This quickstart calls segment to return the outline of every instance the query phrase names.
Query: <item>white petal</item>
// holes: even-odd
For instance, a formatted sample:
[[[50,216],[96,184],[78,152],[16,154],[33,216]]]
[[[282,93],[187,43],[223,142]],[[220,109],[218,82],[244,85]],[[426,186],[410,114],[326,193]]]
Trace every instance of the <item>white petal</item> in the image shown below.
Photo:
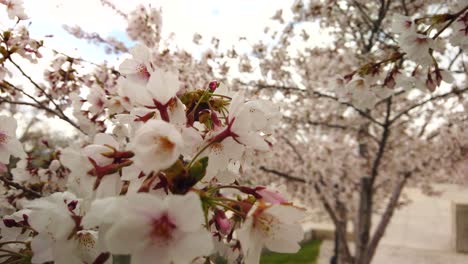
[[[164,72],[161,70],[156,70],[151,76],[147,85],[147,89],[153,96],[156,100],[162,104],[166,104],[171,98],[175,97],[180,87],[180,84],[178,78],[174,73],[168,72]]]
[[[40,234],[34,237],[31,242],[31,246],[33,253],[32,263],[42,263],[50,261],[53,261],[52,250],[51,246],[52,242],[52,241],[46,234],[42,233],[40,233]]]
[[[10,157],[10,153],[5,147],[0,145],[0,161],[1,163],[8,164],[9,162]]]
[[[96,198],[100,198],[116,196],[120,193],[122,185],[119,174],[117,173],[116,173],[111,175],[107,175],[103,177],[97,190],[96,191]]]
[[[135,60],[142,63],[149,62],[151,58],[151,56],[149,48],[142,44],[137,44],[131,48],[130,51],[130,52],[133,56]]]
[[[169,214],[173,217],[176,222],[177,228],[185,232],[192,232],[201,229],[204,222],[204,218],[200,199],[198,195],[192,192],[189,192],[183,196],[179,195],[174,195],[167,197],[166,202],[169,209]]]
[[[304,210],[296,208],[296,207],[288,205],[274,205],[266,210],[265,213],[271,214],[272,215],[276,217],[280,222],[288,224],[296,223],[301,220],[305,217],[305,213]]]
[[[10,139],[4,147],[7,149],[10,154],[14,156],[22,159],[26,158],[26,153],[24,152],[22,144],[15,138],[16,139]]]
[[[143,250],[133,253],[131,259],[131,264],[145,264],[154,263],[163,264],[167,264],[171,263],[171,259],[169,257],[169,250],[163,247],[164,248],[152,247],[148,247]]]
[[[174,263],[189,263],[195,258],[201,256],[207,256],[211,254],[213,250],[213,242],[211,234],[206,230],[199,230],[201,231],[186,234],[173,248],[175,255],[174,253],[171,257]]]
[[[275,252],[284,253],[296,253],[300,248],[299,243],[303,238],[303,232],[302,228],[299,224],[297,225],[281,225],[274,227],[272,237],[266,241],[266,247],[270,250]]]
[[[133,59],[125,59],[120,65],[119,67],[119,71],[124,74],[132,74],[136,72],[138,67],[141,63]]]
[[[6,132],[7,135],[11,137],[16,137],[17,122],[16,121],[13,117],[10,117],[2,115],[0,117],[0,131]]]
[[[114,138],[114,137],[108,134],[103,133],[99,133],[95,135],[94,140],[94,144],[103,145],[108,145],[113,147],[116,148],[119,146],[117,142]],[[110,152],[110,149],[109,150]]]
[[[143,249],[148,245],[149,241],[150,226],[147,218],[140,215],[127,215],[119,217],[121,218],[106,231],[105,238],[106,244],[109,250],[113,254],[130,254],[136,251],[139,251]]]
[[[111,223],[119,218],[119,213],[121,212],[121,208],[123,200],[116,197],[107,197],[109,198],[100,199],[93,201],[89,210],[83,218],[82,224],[85,228],[90,229],[98,226],[104,223],[107,224]]]

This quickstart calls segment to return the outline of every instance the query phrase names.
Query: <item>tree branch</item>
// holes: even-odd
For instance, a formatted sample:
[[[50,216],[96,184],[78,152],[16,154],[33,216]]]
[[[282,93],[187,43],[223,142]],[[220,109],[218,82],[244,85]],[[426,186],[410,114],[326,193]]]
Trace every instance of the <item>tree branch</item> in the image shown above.
[[[55,113],[55,115],[66,121],[83,133],[86,134],[74,121],[67,117],[63,111],[57,104],[51,96],[37,83],[17,64],[10,58],[12,57],[8,57],[8,59],[22,74],[25,78],[27,78],[34,87],[41,91],[42,94],[55,106],[57,113]]]
[[[252,84],[242,83],[240,84],[246,85],[255,86],[259,88],[260,89],[275,89],[288,91],[301,92],[314,95],[318,97],[329,99],[337,102],[340,104],[350,107],[360,114],[362,116],[368,119],[372,122],[380,126],[383,126],[383,124],[375,119],[370,115],[364,111],[358,108],[352,104],[347,102],[343,102],[338,99],[337,97],[319,92],[317,91],[312,91],[292,86],[275,85],[265,84]]]
[[[353,258],[350,251],[348,241],[347,243],[346,224],[346,219],[339,219],[335,213],[332,207],[323,194],[323,193],[320,187],[316,182],[313,186],[316,192],[325,209],[329,215],[333,222],[335,226],[335,232],[338,232],[338,236],[342,245],[343,245],[345,255],[345,259],[351,260]],[[340,228],[343,223],[345,224],[345,228]]]
[[[454,89],[451,91],[440,95],[434,96],[410,107],[394,116],[390,121],[390,125],[394,123],[396,121],[402,116],[408,113],[412,110],[433,101],[454,95],[456,95],[464,93],[468,91],[468,87],[460,90]]]
[[[259,169],[265,172],[274,174],[280,177],[284,178],[288,180],[304,183],[306,183],[305,179],[294,176],[289,175],[289,174],[278,171],[274,169],[270,169],[263,166],[260,166]]]
[[[12,101],[5,98],[0,97],[0,103],[5,103],[17,105],[24,105],[33,107],[39,109],[43,110],[54,115],[58,114],[57,113],[49,108],[45,107],[42,105],[35,104],[30,102],[18,101]]]
[[[286,143],[287,144],[289,145],[296,155],[301,162],[303,163],[305,162],[302,156],[299,152],[296,147],[286,136],[282,136],[282,138]]]
[[[6,176],[0,176],[0,181],[4,182],[6,185],[12,187],[16,189],[21,190],[26,193],[35,198],[39,198],[43,196],[41,194],[23,186],[6,178]]]
[[[390,132],[389,128],[391,124],[390,120],[392,101],[392,97],[388,97],[390,98],[387,98],[387,104],[385,120],[383,125],[383,129],[381,139],[379,143],[378,151],[376,156],[372,165],[371,172],[370,183],[372,187],[378,174],[378,170],[383,156]]]
[[[380,241],[383,236],[397,206],[399,198],[404,187],[407,181],[411,174],[410,173],[406,173],[394,189],[385,210],[379,223],[375,231],[369,244],[368,251],[368,255],[369,261],[374,255],[377,247]]]

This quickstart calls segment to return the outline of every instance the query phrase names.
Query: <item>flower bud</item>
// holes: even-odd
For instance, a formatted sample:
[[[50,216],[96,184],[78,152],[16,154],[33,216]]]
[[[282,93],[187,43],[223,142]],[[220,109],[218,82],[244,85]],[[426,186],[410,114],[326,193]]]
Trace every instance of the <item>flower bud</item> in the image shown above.
[[[216,227],[218,230],[220,232],[225,235],[229,234],[229,233],[231,230],[232,226],[231,222],[227,218],[224,211],[220,210],[216,210],[215,213],[214,219]]]
[[[255,192],[263,198],[261,199],[269,203],[276,204],[280,204],[289,202],[277,191],[270,190],[264,187],[257,187]]]
[[[54,161],[53,159],[49,166],[49,170],[52,171],[57,171],[60,167],[60,162],[58,160],[54,159]]]
[[[220,83],[218,81],[214,80],[215,81],[211,81],[209,84],[209,89],[212,93],[213,92],[219,87]]]

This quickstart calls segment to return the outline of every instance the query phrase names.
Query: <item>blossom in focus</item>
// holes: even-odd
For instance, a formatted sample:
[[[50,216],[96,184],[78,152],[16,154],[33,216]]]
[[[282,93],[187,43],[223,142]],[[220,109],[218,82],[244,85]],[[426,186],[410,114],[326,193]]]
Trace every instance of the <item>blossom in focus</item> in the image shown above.
[[[273,184],[272,185],[268,187],[264,187],[260,186],[255,189],[257,194],[261,196],[262,200],[268,203],[274,204],[278,204],[287,203],[289,197],[285,197],[286,190],[286,186],[284,185],[277,186]]]
[[[176,74],[158,69],[152,73],[147,83],[143,84],[136,83],[125,79],[119,81],[119,93],[121,97],[128,98],[131,103],[135,105],[145,106],[150,109],[157,109],[159,112],[162,119],[166,121],[170,121],[170,108],[175,105],[174,101],[176,101],[176,95],[180,87],[180,83]]]
[[[237,236],[241,243],[242,251],[245,257],[245,264],[259,263],[261,252],[264,246],[271,251],[282,253],[296,253],[300,248],[299,242],[303,239],[303,231],[299,221],[304,218],[304,214],[303,210],[297,208],[289,205],[268,205],[261,203],[256,207],[252,208],[249,213],[248,217],[241,228],[237,232]]]
[[[129,59],[125,59],[121,64],[119,70],[125,77],[132,81],[135,81],[143,84],[147,83],[151,75],[154,70],[150,61],[151,57],[151,53],[149,49],[145,46],[141,44],[138,44],[131,48],[130,52],[133,58]]]
[[[238,93],[233,97],[229,107],[228,126],[212,137],[218,141],[219,141],[231,136],[236,142],[258,150],[265,151],[269,149],[269,145],[268,144],[260,133],[260,129],[265,129],[268,123],[268,117],[259,105],[254,105],[249,102],[246,102],[243,96]],[[255,115],[251,113],[258,113]],[[273,112],[274,115],[277,112]]]
[[[47,197],[38,199],[25,203],[25,208],[30,210],[28,221],[30,225],[38,234],[31,242],[31,247],[33,251],[32,263],[42,263],[52,261],[58,264],[73,263],[71,264],[91,263],[96,259],[101,252],[97,249],[97,237],[95,231],[79,230],[80,221],[81,217],[79,216],[80,208],[79,200],[72,194],[67,192],[63,193],[57,192]]]
[[[159,120],[150,120],[140,127],[136,132],[133,138],[131,147],[135,154],[134,161],[135,161],[135,165],[147,172],[155,171],[156,172],[170,167],[178,158],[183,148],[183,139],[180,133],[172,124]]]
[[[114,154],[118,151],[119,145],[115,139],[109,134],[100,133],[95,136],[93,144],[87,146],[82,150],[87,157],[89,162],[93,165],[92,169],[88,170],[86,177],[93,178],[93,186],[87,187],[90,189],[96,190],[96,197],[100,198],[105,197],[118,195],[121,189],[122,184],[120,179],[119,170],[122,163],[129,162],[125,159],[120,159],[118,164],[114,162]]]
[[[175,263],[189,263],[198,256],[209,255],[213,249],[212,239],[210,233],[203,229],[204,217],[199,197],[192,191],[183,196],[177,195],[168,196],[163,200],[150,194],[144,193],[133,194],[105,201],[109,204],[104,208],[114,208],[109,210],[102,211],[103,206],[93,206],[89,212],[90,218],[84,220],[85,226],[101,225],[100,233],[107,248],[112,254],[131,254],[131,264],[158,263],[164,264]],[[91,217],[99,213],[101,217]]]

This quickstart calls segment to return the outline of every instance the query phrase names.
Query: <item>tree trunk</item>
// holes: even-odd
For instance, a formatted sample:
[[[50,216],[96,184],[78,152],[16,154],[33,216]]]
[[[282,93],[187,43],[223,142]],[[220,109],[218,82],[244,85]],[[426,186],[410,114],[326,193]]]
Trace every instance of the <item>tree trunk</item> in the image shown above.
[[[390,197],[385,210],[381,218],[379,223],[376,228],[368,247],[368,262],[370,263],[375,253],[380,241],[384,234],[392,218],[394,212],[397,207],[399,198],[404,187],[407,181],[407,179],[410,175],[410,173],[406,173],[399,183],[395,186],[391,196]]]
[[[338,264],[352,264],[352,260],[351,256],[349,252],[349,248],[347,234],[347,209],[341,201],[337,200],[336,205],[337,219],[337,223],[335,232],[337,236],[338,241],[337,245],[338,259],[337,257]]]
[[[359,206],[356,226],[355,233],[355,241],[356,245],[355,258],[354,264],[368,264],[370,260],[369,261],[368,254],[368,248],[370,235],[372,215],[372,208],[373,204],[372,197],[372,186],[370,178],[365,177],[361,179],[361,186]]]

